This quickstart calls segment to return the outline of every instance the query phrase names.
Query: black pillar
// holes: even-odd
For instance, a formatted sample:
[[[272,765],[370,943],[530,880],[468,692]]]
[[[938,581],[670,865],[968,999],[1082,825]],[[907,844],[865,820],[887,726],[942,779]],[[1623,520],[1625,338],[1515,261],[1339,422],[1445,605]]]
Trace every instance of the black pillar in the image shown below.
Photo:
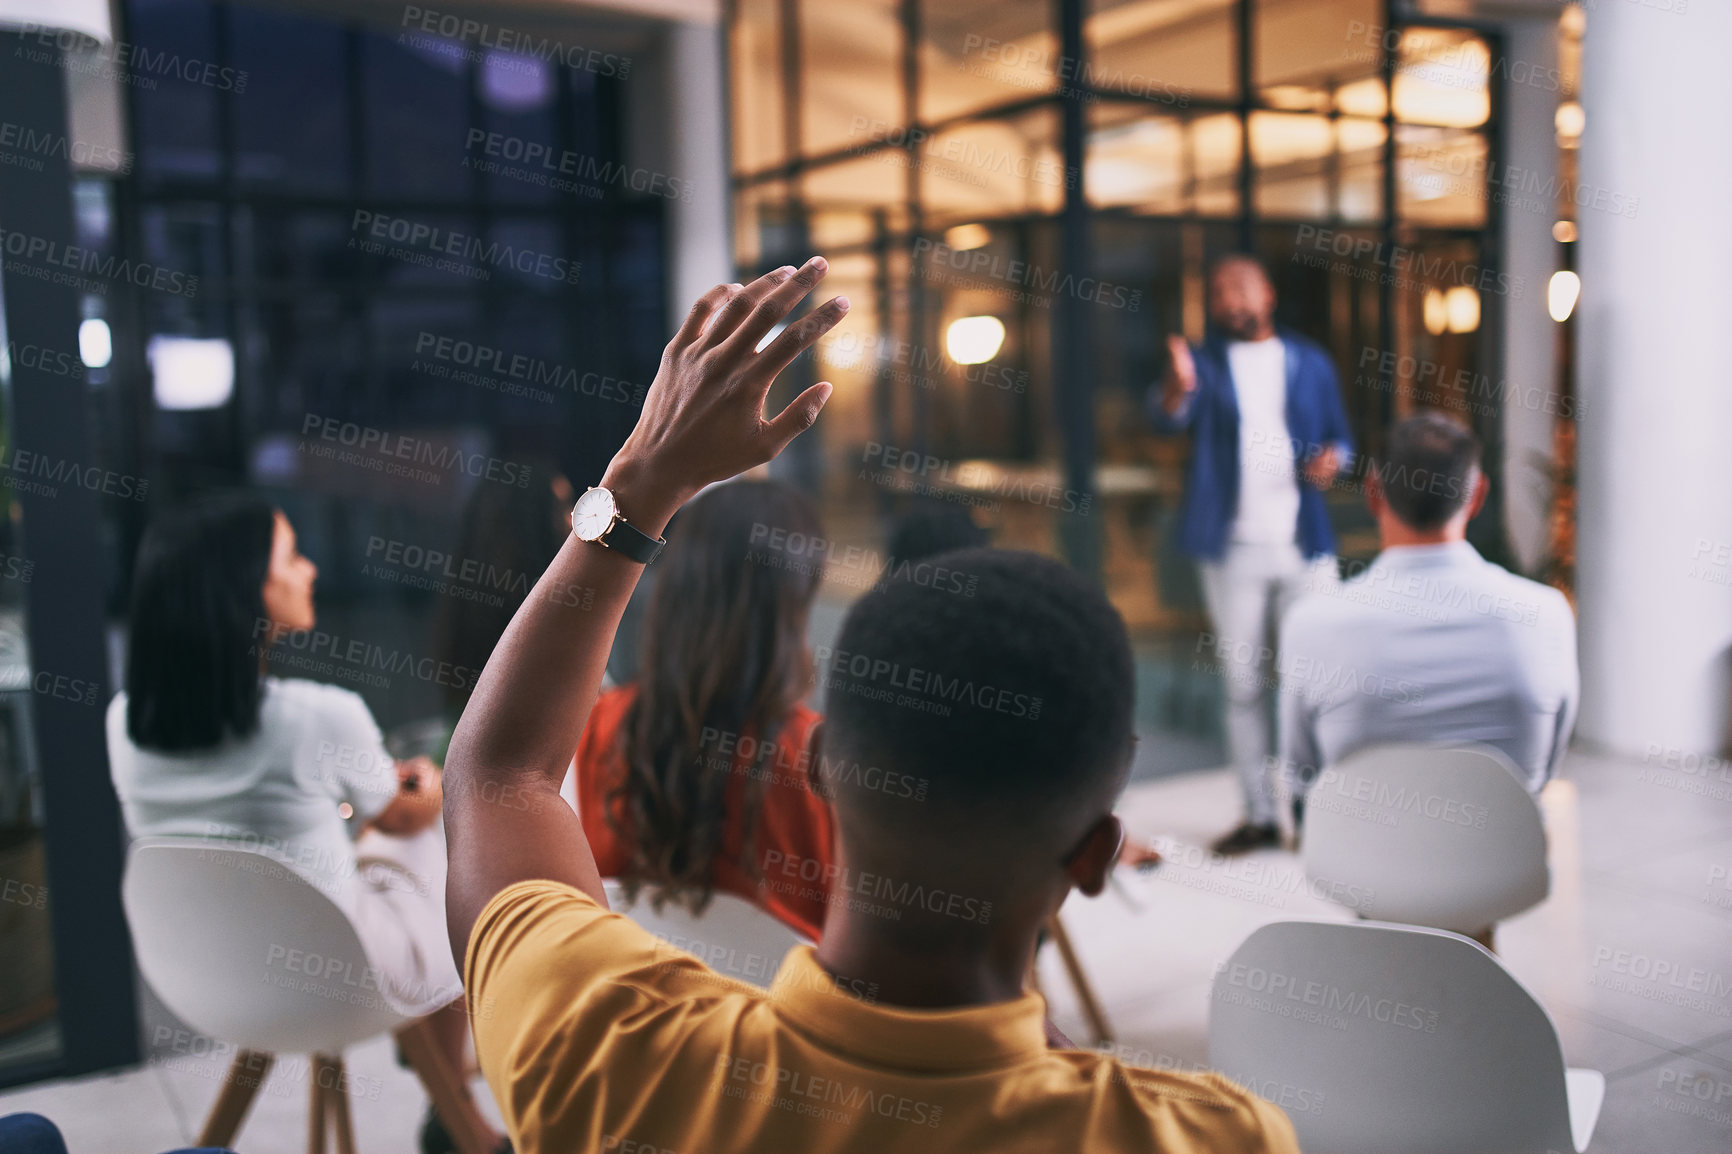
[[[1093,390],[1095,371],[1091,337],[1091,302],[1075,290],[1054,294],[1052,384],[1056,418],[1060,427],[1065,487],[1076,495],[1078,507],[1092,510],[1088,513],[1058,512],[1060,545],[1067,560],[1080,571],[1098,579],[1101,572],[1099,518],[1104,514],[1092,500],[1096,447]],[[1086,155],[1088,92],[1085,86],[1084,0],[1057,0],[1062,59],[1066,60],[1075,78],[1065,85],[1061,96],[1062,138],[1066,191],[1060,222],[1059,253],[1062,285],[1081,285],[1092,272],[1090,221],[1084,177]]]
[[[59,1018],[64,1044],[63,1073],[78,1074],[137,1061],[138,1045],[132,952],[120,900],[124,829],[107,768],[103,715],[110,696],[103,628],[106,560],[98,545],[98,495],[104,476],[92,458],[83,380],[57,372],[57,358],[12,357],[6,392],[4,459],[0,466],[20,510],[24,553],[36,566],[27,593],[26,620],[35,690],[30,699],[46,821],[46,848]],[[55,280],[62,273],[107,285],[112,294],[131,290],[126,280],[84,270],[76,253],[69,148],[46,148],[31,154],[40,166],[0,165],[0,301],[8,347],[31,345],[75,358],[79,345],[79,288]],[[0,106],[8,120],[60,140],[70,137],[62,52],[40,37],[0,31]]]

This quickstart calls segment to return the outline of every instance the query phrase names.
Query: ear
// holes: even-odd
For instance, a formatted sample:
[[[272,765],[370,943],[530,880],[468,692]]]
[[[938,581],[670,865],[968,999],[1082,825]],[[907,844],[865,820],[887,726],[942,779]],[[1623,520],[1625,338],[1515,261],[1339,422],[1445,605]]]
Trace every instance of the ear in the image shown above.
[[[1374,519],[1381,518],[1386,507],[1385,498],[1378,473],[1375,467],[1367,468],[1364,483],[1364,495],[1367,508]]]
[[[1491,485],[1489,477],[1482,471],[1476,469],[1477,479],[1474,491],[1467,504],[1467,520],[1471,521],[1480,513],[1488,498]]]
[[[1109,813],[1103,816],[1092,825],[1072,853],[1066,864],[1066,873],[1078,890],[1088,897],[1098,896],[1105,888],[1108,877],[1116,862],[1123,843],[1123,828],[1117,817]]]

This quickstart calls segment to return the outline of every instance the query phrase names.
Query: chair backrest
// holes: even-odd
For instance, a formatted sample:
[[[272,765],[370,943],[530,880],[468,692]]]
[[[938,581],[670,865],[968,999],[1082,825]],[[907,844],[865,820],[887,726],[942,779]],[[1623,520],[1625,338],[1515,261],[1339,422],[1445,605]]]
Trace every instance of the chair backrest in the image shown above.
[[[1573,1151],[1564,1064],[1556,1029],[1541,1005],[1491,954],[1469,939],[1445,931],[1372,922],[1350,924],[1279,922],[1256,929],[1217,973],[1212,987],[1209,1028],[1210,1065],[1287,1109],[1302,1149],[1311,1154],[1534,1154]]]
[[[256,1051],[331,1053],[405,1023],[399,1003],[383,990],[353,925],[338,905],[276,855],[256,846],[197,838],[145,838],[130,846],[123,886],[123,899],[140,971],[171,1012],[204,1035]]]
[[[609,906],[674,947],[692,954],[720,973],[767,989],[789,949],[808,940],[765,911],[736,895],[715,892],[701,917],[671,902],[655,910],[647,892],[640,891],[636,902],[627,901],[622,883],[615,879],[603,879]]]
[[[1518,779],[1516,768],[1499,751],[1486,747],[1384,745],[1364,749],[1323,770],[1306,795],[1301,857],[1314,892],[1369,917],[1473,934],[1541,902],[1549,891],[1545,835],[1537,804]]]

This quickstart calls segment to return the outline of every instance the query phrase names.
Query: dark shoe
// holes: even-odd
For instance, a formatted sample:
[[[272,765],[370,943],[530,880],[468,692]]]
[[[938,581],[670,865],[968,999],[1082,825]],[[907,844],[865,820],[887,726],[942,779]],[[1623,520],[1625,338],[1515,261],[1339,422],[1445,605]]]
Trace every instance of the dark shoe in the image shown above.
[[[430,1103],[419,1137],[419,1148],[422,1154],[457,1154],[456,1143],[444,1126],[435,1108]]]
[[[421,1130],[419,1144],[421,1154],[457,1154],[457,1146],[453,1138],[445,1128],[434,1107],[430,1104]],[[513,1154],[513,1148],[509,1138],[502,1138],[495,1154]]]
[[[1214,842],[1210,848],[1213,853],[1220,856],[1239,856],[1258,849],[1278,846],[1282,843],[1279,827],[1275,823],[1256,825],[1247,822],[1240,825]]]

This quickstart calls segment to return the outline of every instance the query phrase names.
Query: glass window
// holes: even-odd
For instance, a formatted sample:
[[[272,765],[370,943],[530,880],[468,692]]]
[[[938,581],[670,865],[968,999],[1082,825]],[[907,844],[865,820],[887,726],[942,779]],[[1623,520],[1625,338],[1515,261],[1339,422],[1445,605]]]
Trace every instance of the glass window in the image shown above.
[[[1193,178],[1186,120],[1175,117],[1147,115],[1137,107],[1118,104],[1098,106],[1091,111],[1091,129],[1086,157],[1086,187],[1090,203],[1097,206],[1124,206],[1148,213],[1179,215],[1185,211],[1190,200],[1189,187]]]
[[[1092,110],[1086,185],[1091,203],[1100,206],[1124,206],[1140,213],[1167,215],[1231,215],[1237,213],[1240,137],[1238,117],[1228,114],[1180,117],[1146,113],[1141,106],[1105,103]]]
[[[786,159],[785,123],[783,102],[780,0],[738,0],[735,17],[730,30],[729,74],[732,88],[733,114],[729,127],[733,170],[738,173],[751,173],[774,167]]]
[[[1234,0],[1089,0],[1084,34],[1092,56],[1085,77],[1093,85],[1178,108],[1186,108],[1195,99],[1227,100],[1237,98],[1237,5]]]
[[[856,445],[879,439],[875,420],[876,385],[881,366],[895,366],[898,362],[894,338],[884,327],[889,318],[881,315],[879,261],[867,253],[832,258],[823,291],[825,295],[846,294],[852,304],[846,323],[828,332],[816,348],[818,375],[838,386],[827,409],[823,432],[826,445]]]
[[[244,98],[232,101],[236,138],[235,179],[243,184],[267,188],[278,193],[335,193],[348,187],[351,147],[346,38],[340,26],[315,23],[266,9],[235,7],[230,12],[234,64],[249,75]]]
[[[1385,37],[1382,0],[1255,0],[1253,11],[1253,77],[1260,97],[1272,107],[1300,111],[1327,111],[1338,89],[1381,72]]]
[[[826,252],[853,248],[869,244],[877,234],[879,213],[860,211],[816,211],[811,215],[809,223],[812,247]],[[831,276],[836,275],[833,269]]]
[[[1452,129],[1399,125],[1396,130],[1397,152],[1397,212],[1403,221],[1433,226],[1482,227],[1487,221],[1487,140],[1479,133]]]
[[[1383,121],[1341,117],[1334,121],[1337,151],[1335,214],[1348,221],[1359,222],[1381,221],[1384,216],[1384,151],[1388,133]]]
[[[1250,126],[1252,158],[1255,169],[1255,205],[1258,216],[1280,218],[1327,218],[1331,211],[1331,172],[1334,155],[1334,130],[1329,119],[1322,116],[1261,112],[1251,114]]]
[[[788,197],[786,182],[771,181],[750,185],[738,191],[733,198],[733,250],[735,263],[741,270],[757,267],[763,262],[764,233]]]
[[[1483,244],[1487,39],[1469,32],[1386,26],[1387,0],[1084,0],[1084,61],[1063,59],[1053,0],[917,0],[916,124],[903,113],[900,4],[869,0],[840,13],[808,0],[799,3],[800,120],[806,152],[832,158],[735,191],[740,276],[780,263],[800,237],[827,251],[856,304],[855,320],[822,343],[819,362],[848,398],[823,442],[825,515],[837,540],[873,541],[910,499],[891,474],[859,456],[870,438],[982,467],[976,478],[1060,481],[1065,453],[1057,414],[1069,383],[1052,354],[1062,259],[1059,224],[1069,190],[1081,178],[1091,211],[1090,282],[1134,295],[1139,307],[1091,307],[1095,511],[1087,523],[992,494],[974,510],[1002,544],[1088,558],[1099,541],[1102,577],[1116,605],[1137,628],[1192,629],[1202,611],[1192,564],[1168,547],[1188,450],[1181,439],[1155,437],[1141,414],[1150,382],[1163,371],[1167,333],[1203,337],[1208,259],[1249,245],[1272,267],[1281,322],[1323,343],[1336,358],[1357,439],[1372,446],[1392,413],[1413,402],[1376,377],[1348,378],[1366,350],[1408,349],[1416,332],[1455,364],[1478,347],[1472,333],[1424,329],[1426,286],[1390,284],[1391,252],[1420,235],[1427,254]],[[760,95],[782,70],[737,56],[735,109],[748,99],[765,101],[736,166],[784,116],[778,101]],[[1159,694],[1181,730],[1214,713],[1217,682],[1189,676],[1180,661]],[[1330,497],[1345,556],[1376,550],[1375,528],[1347,488]],[[1066,172],[1062,113],[1072,85],[1084,89],[1083,172]],[[736,0],[733,43],[773,36],[775,0]],[[1323,226],[1346,240],[1358,257],[1307,260],[1298,229]],[[996,391],[982,383],[992,374],[1014,386]],[[1471,310],[1457,291],[1457,323]]]
[[[1191,123],[1189,145],[1195,174],[1195,212],[1202,216],[1226,217],[1239,215],[1241,209],[1239,184],[1243,130],[1239,117],[1229,114],[1217,114],[1199,118]]]
[[[802,178],[801,187],[809,204],[816,206],[860,209],[904,203],[907,197],[907,171],[910,164],[923,166],[928,162],[923,151],[912,161],[904,150],[891,148],[881,150],[853,159],[838,161],[811,168]]]
[[[596,261],[584,262],[576,251],[568,254],[562,242],[557,222],[549,219],[498,220],[487,231],[487,246],[477,267],[491,271],[490,282],[503,286],[511,285],[540,294],[558,291],[570,284],[599,281],[604,271]]]
[[[227,96],[212,86],[188,83],[171,74],[150,76],[151,84],[139,83],[128,88],[128,96],[134,103],[138,139],[138,170],[147,181],[216,181],[222,176],[217,99]],[[128,34],[137,49],[165,59],[170,55],[212,61],[218,54],[211,7],[202,0],[153,0],[132,4]]]
[[[470,115],[469,46],[423,35],[401,44],[385,33],[363,33],[361,40],[363,59],[363,146],[367,192],[376,195],[458,200],[469,195],[473,173],[465,164]]]
[[[1049,93],[1061,87],[1061,76],[1073,71],[1062,59],[1053,22],[1057,6],[1049,0],[920,0],[919,115],[923,123],[932,123]]]
[[[1021,115],[967,123],[935,135],[919,149],[920,185],[927,220],[938,226],[985,217],[1057,212],[1062,206],[1071,176],[1065,169],[1058,139],[1059,117],[1053,109],[1045,108]]]
[[[1489,76],[1490,54],[1487,43],[1477,35],[1460,30],[1418,27],[1404,30],[1400,36],[1399,57],[1394,83],[1394,110],[1398,121],[1455,127],[1474,127],[1486,123],[1490,114]]]
[[[244,243],[252,259],[242,262],[242,270],[253,276],[255,289],[293,296],[302,286],[327,281],[344,281],[353,278],[359,265],[359,251],[349,243],[356,236],[351,227],[351,216],[339,210],[293,210],[263,207],[243,209],[236,218],[237,243]]]
[[[263,428],[299,429],[307,413],[343,416],[366,407],[359,404],[371,342],[364,340],[352,297],[321,288],[248,309],[241,322],[251,334],[251,374],[241,382],[246,391],[246,408]]]
[[[543,203],[560,198],[600,199],[604,192],[583,180],[590,157],[559,142],[557,77],[554,65],[536,57],[490,51],[482,61],[477,77],[480,99],[480,130],[466,135],[463,166],[482,175],[487,196],[494,201],[512,203]]]
[[[220,206],[210,203],[184,202],[171,208],[148,208],[141,215],[140,241],[146,261],[199,279],[196,293],[187,295],[147,294],[153,303],[168,308],[199,309],[207,306],[211,297],[225,290],[225,250]]]
[[[801,149],[807,157],[863,146],[882,139],[887,130],[906,123],[902,89],[903,30],[898,11],[901,0],[850,0],[842,5],[829,0],[801,0],[799,30],[803,60],[810,64],[802,69],[800,83]]]

